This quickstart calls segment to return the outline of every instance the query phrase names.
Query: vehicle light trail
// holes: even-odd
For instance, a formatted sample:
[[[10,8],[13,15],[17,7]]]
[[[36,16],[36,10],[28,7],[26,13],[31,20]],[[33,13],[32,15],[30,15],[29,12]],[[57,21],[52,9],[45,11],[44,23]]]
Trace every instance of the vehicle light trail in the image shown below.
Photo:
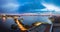
[[[23,31],[24,31],[28,30],[23,26],[25,25],[23,25],[19,22],[22,22],[17,19],[15,19],[15,21],[20,29]]]

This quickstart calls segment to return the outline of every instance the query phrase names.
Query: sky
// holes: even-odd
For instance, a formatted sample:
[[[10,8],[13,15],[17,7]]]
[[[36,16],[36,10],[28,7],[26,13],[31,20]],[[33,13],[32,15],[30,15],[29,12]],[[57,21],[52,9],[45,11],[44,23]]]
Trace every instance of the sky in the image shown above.
[[[54,11],[52,10],[56,11],[60,11],[60,0],[0,0],[0,13],[37,13],[41,11]]]

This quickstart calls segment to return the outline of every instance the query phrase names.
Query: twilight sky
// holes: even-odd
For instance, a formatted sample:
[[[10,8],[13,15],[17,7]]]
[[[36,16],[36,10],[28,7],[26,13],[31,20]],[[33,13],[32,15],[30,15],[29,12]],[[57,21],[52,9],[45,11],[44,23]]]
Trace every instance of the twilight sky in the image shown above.
[[[37,13],[41,11],[54,11],[52,10],[56,11],[60,11],[60,0],[0,0],[0,13],[29,13],[27,12],[32,13],[32,12],[36,13],[37,11]]]

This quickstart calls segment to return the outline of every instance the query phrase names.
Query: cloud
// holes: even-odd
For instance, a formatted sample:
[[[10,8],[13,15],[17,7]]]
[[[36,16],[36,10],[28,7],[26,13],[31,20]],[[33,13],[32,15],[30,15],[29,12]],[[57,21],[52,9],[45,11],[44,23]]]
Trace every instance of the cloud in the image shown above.
[[[53,12],[57,11],[56,12],[60,11],[60,7],[57,6],[53,4],[49,3],[41,2],[41,4],[46,8],[41,9],[29,10],[32,11],[40,12],[43,11],[41,12],[46,11],[52,12],[55,11]]]
[[[20,3],[16,3],[12,2],[14,3],[10,2],[8,3],[7,3],[1,6],[3,8],[7,10],[12,11],[18,10],[21,6],[23,6],[27,4],[31,4],[33,2],[28,2],[22,3],[18,4]]]
[[[17,4],[13,3],[9,3],[1,6],[3,7],[1,8],[5,8],[5,9],[10,11],[14,11],[20,6]]]
[[[56,11],[60,11],[60,7],[57,7],[56,5],[43,2],[42,5],[45,6],[44,10],[53,11],[53,10]],[[43,9],[42,8],[42,10],[43,10]]]

